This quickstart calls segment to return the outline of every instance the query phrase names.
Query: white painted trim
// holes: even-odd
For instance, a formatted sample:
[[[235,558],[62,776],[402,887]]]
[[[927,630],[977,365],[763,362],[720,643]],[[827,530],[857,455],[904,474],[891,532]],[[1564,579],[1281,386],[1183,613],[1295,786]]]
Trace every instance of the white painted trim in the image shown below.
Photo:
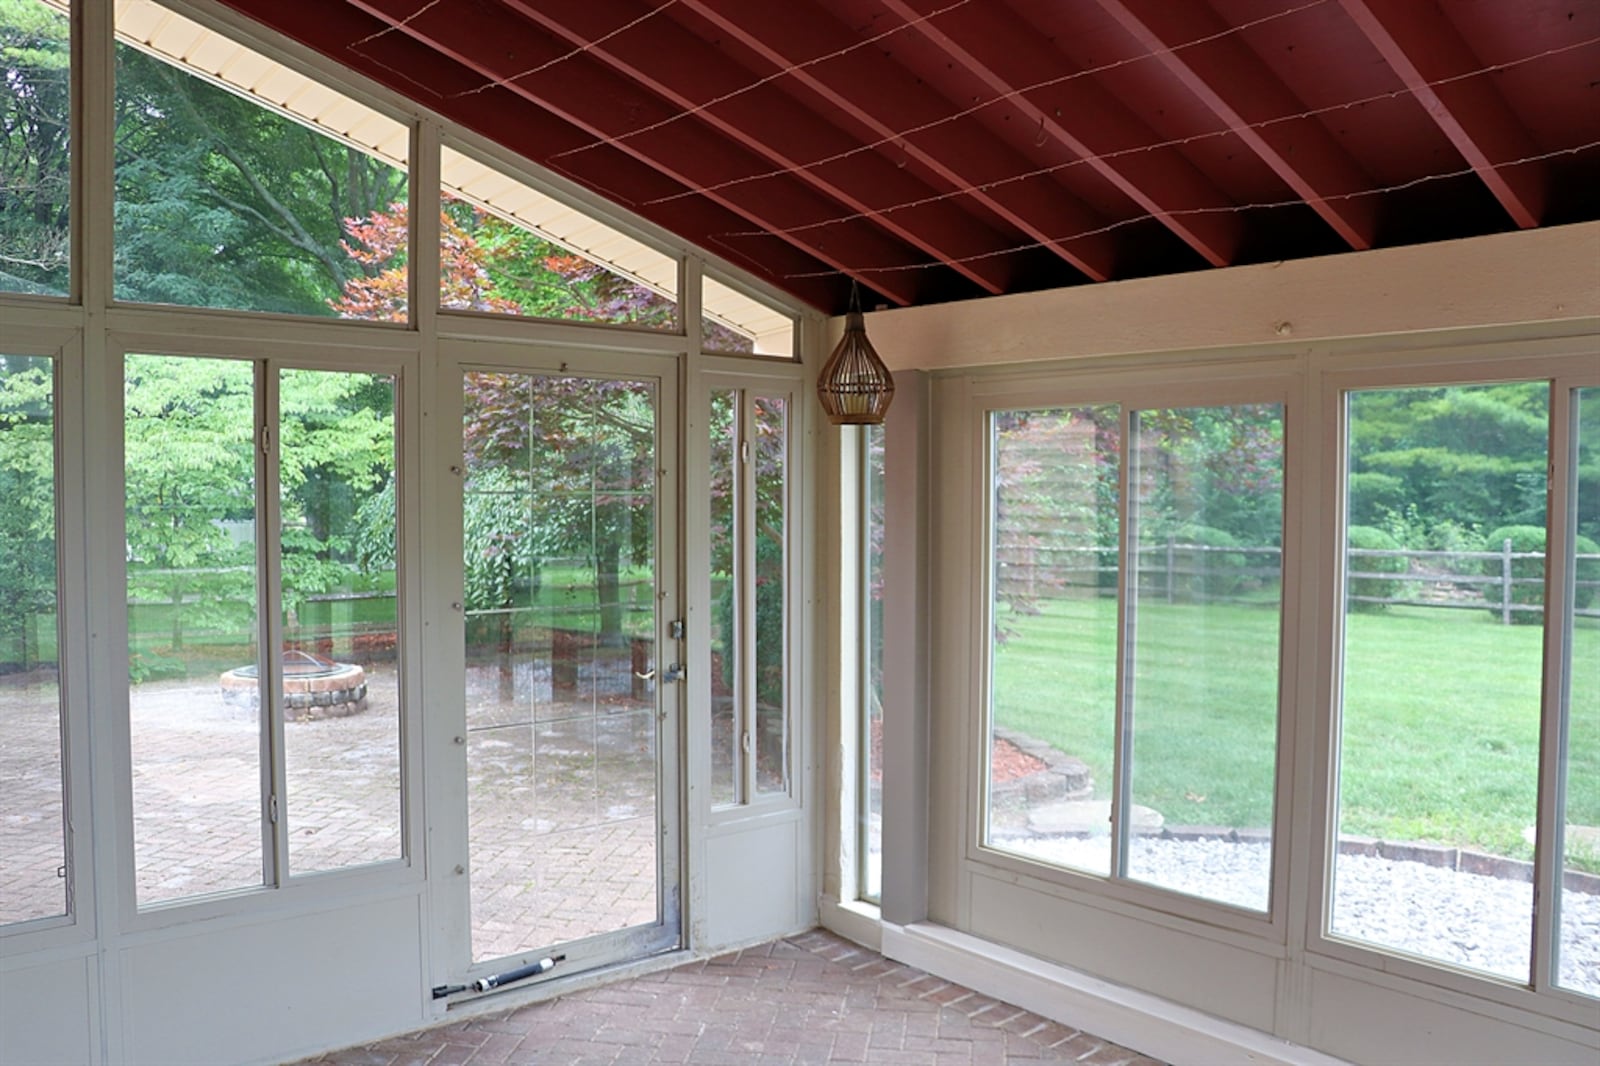
[[[826,929],[877,952],[883,952],[883,927],[880,909],[873,904],[860,900],[842,901],[825,895],[818,898],[820,924]]]
[[[929,806],[931,792],[930,645],[936,613],[930,609],[932,535],[929,517],[935,492],[927,459],[934,438],[929,381],[925,373],[902,373],[895,401],[884,422],[885,449],[882,647],[883,694],[882,841],[880,904],[885,915],[902,923],[918,922],[929,915],[927,872],[931,847]]]
[[[1576,325],[1600,315],[1600,221],[1443,242],[870,313],[865,321],[875,347],[893,371],[1156,353],[1293,345],[1379,336],[1422,335],[1531,323]]]
[[[1306,1066],[1341,1066],[1341,1060],[1134,989],[1121,986],[931,922],[905,926],[882,924],[882,952],[887,957],[1150,1056],[1176,1063]]]

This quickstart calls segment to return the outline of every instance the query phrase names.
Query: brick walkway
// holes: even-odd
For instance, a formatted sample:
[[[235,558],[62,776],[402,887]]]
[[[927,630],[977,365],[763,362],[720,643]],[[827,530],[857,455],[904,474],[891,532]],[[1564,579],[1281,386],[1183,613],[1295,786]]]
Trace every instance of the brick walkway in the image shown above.
[[[468,698],[469,817],[474,856],[472,902],[475,958],[488,959],[655,921],[657,913],[656,723],[651,701],[633,690],[626,652],[618,663],[587,662],[564,690],[552,690],[549,671],[524,670],[502,685],[492,669],[473,671]],[[182,899],[261,884],[260,733],[249,707],[228,707],[213,680],[148,682],[131,690],[137,892],[141,904]],[[353,716],[289,722],[284,727],[287,786],[284,807],[291,875],[392,860],[400,855],[399,717],[396,681],[391,664],[369,666],[366,708]],[[53,677],[0,679],[0,923],[57,915],[63,911],[59,738]]]
[[[322,1056],[309,1062],[324,1066],[488,1066],[492,1064],[588,1064],[681,1063],[736,1066],[866,1063],[962,1066],[1020,1061],[1079,1062],[1096,1066],[1161,1066],[1153,1059],[885,959],[820,929],[802,935],[655,974]]]

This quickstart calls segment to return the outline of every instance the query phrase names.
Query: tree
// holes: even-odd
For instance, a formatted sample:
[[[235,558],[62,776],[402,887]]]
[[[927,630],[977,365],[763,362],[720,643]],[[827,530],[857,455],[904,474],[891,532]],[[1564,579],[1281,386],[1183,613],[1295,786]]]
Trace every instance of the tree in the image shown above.
[[[656,434],[653,396],[637,382],[548,375],[529,376],[474,373],[464,381],[467,492],[465,498],[468,556],[464,561],[468,610],[513,607],[519,593],[535,586],[540,558],[577,554],[594,560],[600,641],[614,644],[624,639],[620,578],[623,559],[644,563],[652,549]],[[567,311],[609,322],[609,315],[662,309],[659,296],[593,266],[473,206],[448,198],[441,213],[442,307],[519,314]],[[351,279],[333,306],[341,316],[384,320],[404,318],[407,290],[401,262],[407,231],[403,208],[346,220],[346,251],[369,269],[365,276]],[[516,500],[517,487],[537,495],[531,511]],[[511,634],[506,619],[499,643],[508,651]]]
[[[135,600],[171,604],[170,646],[183,649],[186,627],[229,633],[248,633],[255,616],[255,551],[259,518],[256,467],[255,365],[247,361],[132,355],[125,360],[124,385],[127,522],[130,594]],[[355,564],[357,500],[381,487],[394,471],[392,391],[384,376],[286,369],[279,380],[280,537],[284,598],[290,603],[344,582]]]
[[[171,603],[171,648],[182,650],[187,626],[239,633],[248,632],[254,618],[255,426],[252,364],[241,361],[129,355],[124,372],[126,524],[130,600]],[[229,534],[229,523],[239,523],[253,532],[244,544]],[[138,678],[141,664],[136,657],[133,667]]]
[[[347,217],[364,217],[395,203],[407,190],[404,171],[127,45],[117,46],[116,143],[116,285],[118,298],[138,301],[323,315],[350,279],[366,274],[367,266],[341,247]]]
[[[1355,393],[1350,400],[1350,520],[1353,524],[1385,527],[1410,548],[1476,546],[1485,531],[1501,525],[1544,524],[1548,405],[1548,385],[1538,382],[1480,386],[1416,388]]]
[[[42,644],[36,625],[39,616],[55,610],[57,560],[54,497],[54,438],[51,361],[44,358],[0,355],[0,674],[12,668],[27,669],[41,660]]]
[[[68,18],[35,0],[0,0],[0,73],[4,77],[6,92],[0,94],[0,291],[61,295],[68,290],[70,249],[70,59]]]

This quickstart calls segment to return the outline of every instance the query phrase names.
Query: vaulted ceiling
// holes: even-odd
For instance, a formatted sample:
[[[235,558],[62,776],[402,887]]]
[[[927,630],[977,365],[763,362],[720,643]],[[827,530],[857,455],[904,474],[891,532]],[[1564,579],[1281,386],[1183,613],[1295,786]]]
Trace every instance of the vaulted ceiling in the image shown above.
[[[867,305],[902,306],[1435,240],[1600,218],[1600,3],[1595,0],[223,0],[229,6],[641,215],[829,313],[843,310],[852,278],[862,283]]]

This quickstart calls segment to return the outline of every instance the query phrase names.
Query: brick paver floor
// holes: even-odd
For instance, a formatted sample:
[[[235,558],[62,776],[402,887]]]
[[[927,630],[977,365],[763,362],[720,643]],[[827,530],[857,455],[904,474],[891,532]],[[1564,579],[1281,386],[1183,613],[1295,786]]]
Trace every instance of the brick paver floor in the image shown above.
[[[587,660],[565,688],[553,688],[548,664],[503,677],[491,666],[469,671],[467,745],[474,958],[488,959],[651,922],[657,917],[656,717],[648,694],[637,692],[625,650]],[[261,884],[260,731],[249,707],[229,706],[212,676],[146,683],[133,687],[130,702],[136,886],[141,904],[182,899]],[[398,694],[393,664],[368,665],[368,700],[357,715],[284,723],[286,786],[283,809],[291,875],[393,860],[401,854]],[[54,677],[43,673],[0,677],[0,924],[61,914],[65,905],[59,725]]]
[[[583,1064],[684,1063],[735,1066],[866,1063],[962,1066],[1020,1061],[1078,1062],[1099,1066],[1161,1066],[1153,1059],[887,959],[822,930],[816,931],[658,973],[325,1055],[310,1062],[323,1066],[483,1066],[490,1064]]]

